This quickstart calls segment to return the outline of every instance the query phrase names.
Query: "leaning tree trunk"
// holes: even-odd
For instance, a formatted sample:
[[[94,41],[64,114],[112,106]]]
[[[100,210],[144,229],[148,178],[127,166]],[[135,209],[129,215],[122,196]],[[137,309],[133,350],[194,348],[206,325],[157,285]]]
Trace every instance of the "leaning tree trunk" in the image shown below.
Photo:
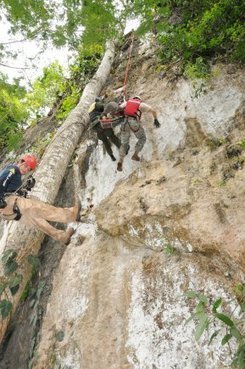
[[[37,183],[33,192],[33,195],[46,202],[53,203],[56,197],[67,167],[79,140],[89,122],[88,109],[90,105],[99,94],[109,75],[112,63],[114,59],[115,47],[113,41],[107,43],[105,53],[102,61],[97,71],[94,76],[85,88],[78,104],[72,111],[56,134],[52,141],[49,145],[36,171],[35,176]],[[31,266],[27,261],[27,255],[37,255],[44,236],[42,232],[25,227],[15,222],[11,222],[5,226],[5,230],[2,238],[0,241],[0,256],[4,251],[11,250],[15,250],[17,254],[16,260],[19,266],[15,273],[23,276],[17,293],[13,294],[14,289],[6,288],[0,297],[0,310],[4,313],[2,309],[11,307],[7,302],[8,301],[13,305],[11,312],[5,319],[1,318],[0,335],[0,343],[3,338],[12,315],[17,307],[20,297],[27,282],[30,278]],[[1,262],[0,269],[0,293],[4,280],[9,282],[12,278],[12,286],[18,282],[18,277],[14,278],[13,272],[6,276],[6,268]]]

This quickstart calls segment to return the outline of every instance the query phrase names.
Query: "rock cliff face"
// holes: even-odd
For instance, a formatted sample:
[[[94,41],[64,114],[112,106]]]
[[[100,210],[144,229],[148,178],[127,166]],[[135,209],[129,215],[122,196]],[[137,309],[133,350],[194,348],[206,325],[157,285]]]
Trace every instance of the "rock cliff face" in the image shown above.
[[[39,334],[40,340],[32,368],[45,369],[220,369],[230,366],[231,358],[228,346],[220,346],[221,338],[226,334],[222,325],[210,326],[210,334],[205,333],[198,342],[194,339],[195,322],[185,323],[195,309],[194,300],[186,298],[186,291],[193,290],[209,297],[209,305],[222,296],[224,312],[238,318],[239,309],[233,289],[236,284],[244,279],[243,269],[245,264],[244,155],[244,83],[242,71],[234,71],[231,66],[218,65],[214,69],[214,77],[208,82],[194,86],[191,82],[170,73],[163,78],[156,71],[152,58],[143,53],[133,58],[127,94],[138,94],[148,103],[156,108],[161,126],[158,130],[153,127],[152,117],[146,114],[142,120],[147,136],[147,142],[141,154],[141,162],[137,163],[130,160],[134,150],[135,137],[131,137],[131,149],[125,160],[123,173],[116,172],[116,165],[106,154],[101,143],[96,141],[91,131],[77,150],[75,179],[84,210],[81,223],[77,224],[77,231],[70,244],[66,249],[54,276],[52,290]],[[112,88],[120,87],[126,60],[120,63],[109,83]],[[211,333],[220,328],[219,336],[208,346]],[[231,349],[235,351],[235,340],[231,339]],[[86,240],[81,244],[79,236],[86,235]],[[113,147],[114,153],[118,157],[117,148]]]
[[[72,243],[67,247],[53,281],[53,288],[43,322],[35,367],[39,368],[100,369],[195,369],[199,368],[212,369],[224,368],[232,362],[226,346],[220,346],[220,340],[225,333],[222,327],[217,339],[208,346],[208,333],[197,343],[194,338],[194,322],[184,324],[194,310],[193,300],[188,299],[184,293],[189,289],[208,295],[210,303],[222,296],[224,311],[229,315],[237,306],[233,291],[234,284],[243,279],[245,230],[244,225],[244,137],[242,71],[234,71],[228,66],[216,66],[214,77],[205,85],[195,86],[181,78],[160,78],[154,71],[151,58],[134,67],[127,93],[139,95],[157,109],[161,127],[157,129],[153,128],[151,116],[145,115],[142,120],[148,139],[138,163],[131,161],[135,139],[131,137],[131,149],[125,160],[123,173],[117,173],[115,165],[105,153],[100,142],[95,143],[92,137],[82,142],[77,154],[81,174],[79,178],[81,200],[84,208],[83,221],[78,227]],[[88,237],[82,245],[79,241],[80,233]],[[111,85],[116,87],[119,79],[116,73]],[[117,149],[113,150],[118,157]]]

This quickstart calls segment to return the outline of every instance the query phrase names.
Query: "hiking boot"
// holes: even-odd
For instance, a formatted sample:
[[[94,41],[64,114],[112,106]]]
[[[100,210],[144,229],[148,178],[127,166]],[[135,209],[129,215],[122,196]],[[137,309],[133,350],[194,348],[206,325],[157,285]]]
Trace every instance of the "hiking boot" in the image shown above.
[[[114,155],[112,153],[110,156],[112,160],[112,161],[116,161],[116,159]]]
[[[66,236],[65,237],[64,244],[67,245],[70,243],[72,235],[76,232],[75,231],[73,228],[68,228],[66,232],[65,231]]]
[[[118,162],[117,167],[117,171],[122,171],[122,162]]]
[[[81,204],[80,200],[78,196],[76,196],[75,200],[75,204],[73,210],[74,216],[74,220],[78,222],[79,221],[80,221]]]
[[[138,153],[135,152],[131,158],[132,160],[136,161],[140,161],[140,156],[139,158]]]

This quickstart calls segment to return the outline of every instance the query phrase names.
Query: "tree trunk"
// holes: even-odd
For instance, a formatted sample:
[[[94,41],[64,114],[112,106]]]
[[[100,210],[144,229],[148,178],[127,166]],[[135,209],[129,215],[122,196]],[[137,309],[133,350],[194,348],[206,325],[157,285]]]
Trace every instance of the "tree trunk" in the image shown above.
[[[78,104],[69,115],[62,126],[57,132],[54,138],[48,147],[36,171],[35,176],[37,182],[32,194],[41,200],[49,203],[53,203],[56,197],[67,167],[79,140],[89,122],[88,109],[90,105],[99,94],[109,75],[115,52],[115,47],[113,42],[107,42],[106,49],[102,62],[94,76],[85,88]],[[26,284],[30,277],[31,267],[27,260],[28,254],[37,255],[44,236],[42,232],[25,227],[15,222],[12,222],[5,225],[4,233],[0,243],[0,255],[7,250],[14,249],[18,254],[16,260],[19,265],[16,273],[22,274],[23,278],[21,285],[17,293],[13,297],[9,289],[5,290],[1,296],[1,301],[5,299],[9,300],[13,305],[11,314],[13,314],[18,304],[21,295]],[[1,318],[0,335],[0,343],[2,340],[11,317],[10,315],[6,319]],[[1,262],[0,269],[0,276],[4,276],[4,269]]]

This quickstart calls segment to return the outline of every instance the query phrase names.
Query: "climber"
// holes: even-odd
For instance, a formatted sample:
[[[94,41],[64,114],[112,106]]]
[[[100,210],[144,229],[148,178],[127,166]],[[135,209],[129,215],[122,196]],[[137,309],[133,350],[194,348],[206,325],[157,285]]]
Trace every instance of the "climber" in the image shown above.
[[[140,123],[140,120],[142,113],[149,112],[151,113],[154,119],[154,123],[153,123],[156,128],[160,127],[156,112],[151,106],[143,102],[139,96],[135,96],[121,104],[120,106],[123,110],[125,118],[124,122],[121,126],[121,141],[122,143],[119,151],[120,155],[120,158],[117,165],[117,170],[122,172],[123,165],[123,161],[128,149],[130,137],[130,132],[132,131],[138,140],[135,146],[135,151],[131,160],[140,161],[139,153],[143,148],[146,141],[146,137],[144,129]]]
[[[49,224],[48,221],[67,223],[80,220],[81,202],[77,199],[74,207],[68,208],[62,208],[56,207],[38,200],[26,198],[27,194],[35,184],[35,179],[32,177],[27,180],[26,184],[22,184],[22,176],[35,169],[37,164],[37,161],[35,156],[31,154],[24,154],[17,164],[8,164],[0,173],[0,215],[5,220],[14,220],[31,227],[35,227],[39,229],[56,240],[68,245],[75,230],[69,227],[66,231],[57,229]]]
[[[112,161],[116,161],[116,159],[113,153],[111,146],[111,142],[115,144],[119,149],[121,145],[121,142],[119,138],[115,135],[113,130],[111,126],[108,128],[103,128],[101,125],[99,120],[104,110],[104,104],[102,100],[103,99],[97,98],[94,103],[90,106],[89,110],[89,114],[90,118],[91,128],[96,131],[98,139],[102,141],[109,156],[111,157]]]

